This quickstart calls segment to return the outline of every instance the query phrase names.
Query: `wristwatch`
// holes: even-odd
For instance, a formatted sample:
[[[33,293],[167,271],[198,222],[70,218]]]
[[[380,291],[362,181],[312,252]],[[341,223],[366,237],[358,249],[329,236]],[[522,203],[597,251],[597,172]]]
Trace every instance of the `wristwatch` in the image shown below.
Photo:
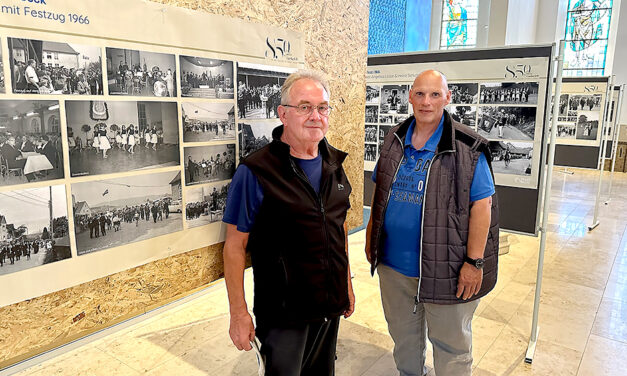
[[[483,269],[485,262],[486,261],[482,258],[472,259],[465,255],[464,258],[464,262],[465,262],[473,266],[478,269]]]

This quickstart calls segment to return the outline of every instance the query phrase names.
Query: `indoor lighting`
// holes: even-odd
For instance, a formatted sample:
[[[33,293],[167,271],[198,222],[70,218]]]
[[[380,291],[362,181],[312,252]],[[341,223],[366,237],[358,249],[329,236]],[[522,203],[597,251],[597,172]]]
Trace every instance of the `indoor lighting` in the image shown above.
[[[20,116],[16,115],[11,119],[15,120],[19,120],[20,118]]]
[[[26,115],[26,117],[28,117],[36,115],[36,113],[31,111],[32,112],[28,112]]]
[[[59,109],[59,105],[57,104],[55,105],[51,105],[53,106],[48,107],[48,110],[52,111],[58,109]]]

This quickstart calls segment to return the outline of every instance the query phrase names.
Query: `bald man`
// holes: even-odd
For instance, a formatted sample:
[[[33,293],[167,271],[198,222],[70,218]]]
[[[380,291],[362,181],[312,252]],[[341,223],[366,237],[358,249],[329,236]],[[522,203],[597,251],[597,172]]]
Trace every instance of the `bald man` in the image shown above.
[[[472,343],[471,320],[481,297],[487,294],[496,284],[498,247],[498,210],[490,162],[491,158],[487,140],[468,127],[453,120],[445,108],[450,102],[451,95],[444,74],[429,69],[417,76],[408,95],[415,114],[393,128],[385,138],[372,178],[375,184],[371,216],[368,224],[365,251],[373,272],[378,271],[384,311],[390,333],[395,343],[394,358],[400,375],[425,375],[426,331],[434,348],[434,367],[437,375],[471,375]]]

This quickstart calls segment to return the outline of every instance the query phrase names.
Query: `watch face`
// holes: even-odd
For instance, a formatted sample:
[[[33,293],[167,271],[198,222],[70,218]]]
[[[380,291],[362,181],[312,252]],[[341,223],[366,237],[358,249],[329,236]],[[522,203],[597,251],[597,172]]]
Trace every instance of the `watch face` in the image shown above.
[[[484,259],[478,259],[476,260],[475,261],[475,266],[480,269],[483,268],[485,262]]]

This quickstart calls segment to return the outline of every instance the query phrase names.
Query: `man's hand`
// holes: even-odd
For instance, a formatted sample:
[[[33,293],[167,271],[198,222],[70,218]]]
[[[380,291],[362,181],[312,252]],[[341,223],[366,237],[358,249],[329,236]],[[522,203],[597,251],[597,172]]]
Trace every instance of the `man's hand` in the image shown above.
[[[355,306],[355,296],[353,290],[352,285],[349,285],[348,289],[349,305],[348,309],[346,309],[343,313],[344,318],[348,318],[349,317],[353,314]]]
[[[230,326],[229,333],[233,343],[238,350],[243,350],[248,351],[252,349],[250,342],[255,340],[255,331],[251,316],[246,310],[245,312],[236,314],[231,314],[230,321]]]
[[[367,241],[365,247],[365,253],[367,260],[370,264],[372,264],[371,253],[370,248],[369,241]]]
[[[467,300],[478,293],[481,287],[483,275],[483,270],[477,268],[467,263],[464,263],[460,271],[458,279],[457,293],[456,294],[457,298],[462,298],[463,300]]]

